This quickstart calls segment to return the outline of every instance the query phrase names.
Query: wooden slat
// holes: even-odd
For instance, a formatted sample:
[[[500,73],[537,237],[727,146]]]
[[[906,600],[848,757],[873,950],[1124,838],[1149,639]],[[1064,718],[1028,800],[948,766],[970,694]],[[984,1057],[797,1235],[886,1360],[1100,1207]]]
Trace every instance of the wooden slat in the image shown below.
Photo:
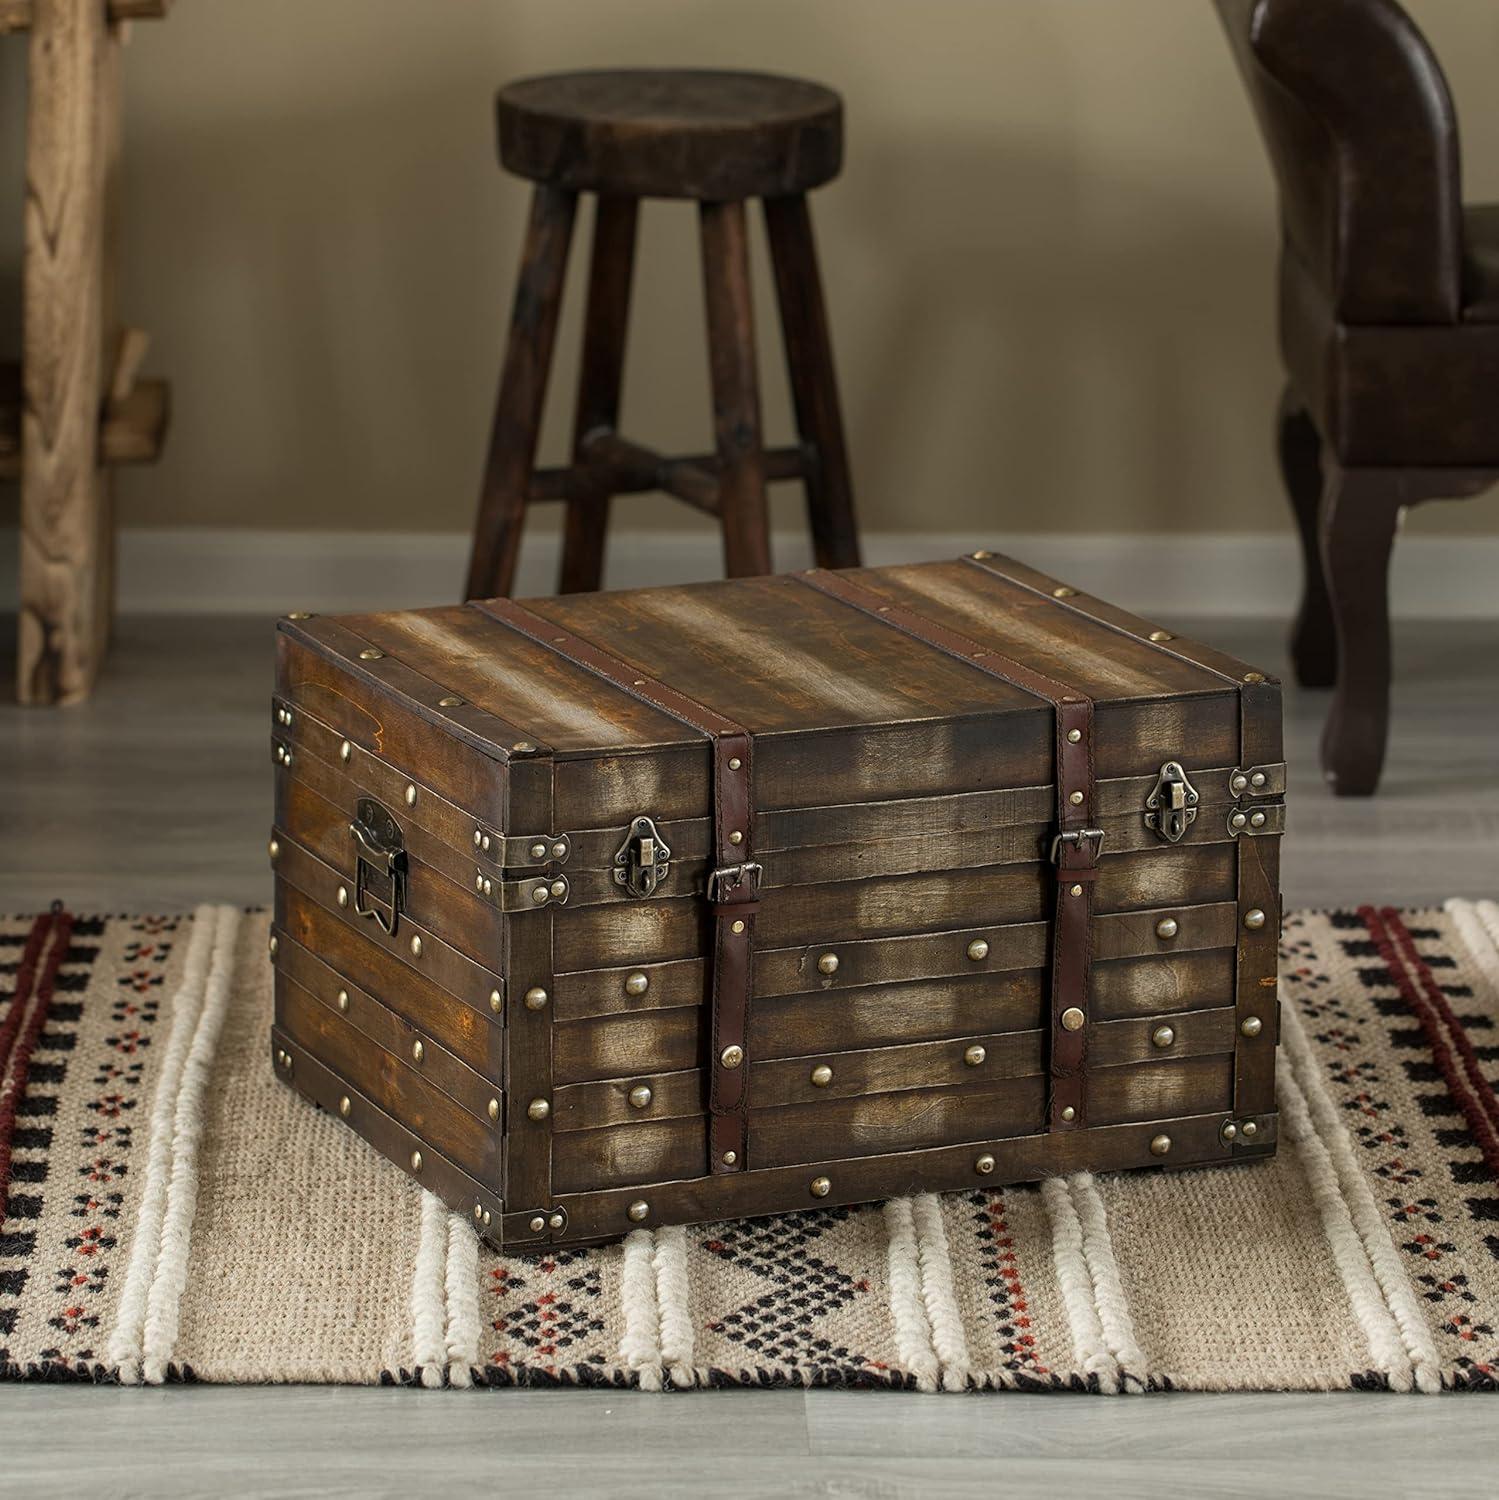
[[[112,25],[135,20],[160,19],[166,16],[173,0],[105,0],[105,14]],[[31,29],[39,0],[0,0],[0,34],[10,34]]]

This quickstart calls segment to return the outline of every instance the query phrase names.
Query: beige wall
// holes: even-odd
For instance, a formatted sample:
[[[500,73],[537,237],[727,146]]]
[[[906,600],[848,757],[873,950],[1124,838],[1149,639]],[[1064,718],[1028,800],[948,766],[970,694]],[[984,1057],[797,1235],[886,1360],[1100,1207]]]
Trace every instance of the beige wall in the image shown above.
[[[475,493],[526,192],[495,165],[490,99],[499,81],[528,72],[587,65],[696,63],[783,69],[833,83],[848,101],[847,170],[814,199],[865,526],[880,530],[1252,530],[1286,524],[1269,457],[1269,415],[1277,384],[1271,321],[1273,199],[1258,141],[1209,0],[420,0],[181,0],[168,22],[139,25],[128,54],[126,312],[157,335],[151,363],[175,380],[176,428],[163,465],[125,478],[124,516],[131,523],[466,530]],[[700,447],[709,433],[696,244],[690,208],[657,204],[646,215],[624,413],[631,434],[663,446]],[[1419,0],[1412,7],[1443,55],[1465,116],[1469,194],[1499,196],[1499,114],[1490,85],[1499,54],[1499,8],[1469,0]],[[572,387],[579,297],[564,320],[546,447],[557,455]],[[758,284],[767,411],[783,432],[788,410],[764,274]],[[1428,509],[1425,528],[1499,530],[1499,508],[1490,500]],[[678,524],[685,512],[656,501],[630,509],[638,524]]]

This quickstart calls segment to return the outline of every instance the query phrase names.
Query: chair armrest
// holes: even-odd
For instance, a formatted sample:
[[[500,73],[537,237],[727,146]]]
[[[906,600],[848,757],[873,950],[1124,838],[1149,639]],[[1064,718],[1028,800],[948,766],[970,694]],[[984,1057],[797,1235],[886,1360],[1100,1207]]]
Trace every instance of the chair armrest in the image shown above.
[[[1456,322],[1461,306],[1462,214],[1458,128],[1446,79],[1428,43],[1395,0],[1217,0],[1257,107],[1277,171],[1288,238],[1318,277],[1326,281],[1340,320],[1347,323]]]

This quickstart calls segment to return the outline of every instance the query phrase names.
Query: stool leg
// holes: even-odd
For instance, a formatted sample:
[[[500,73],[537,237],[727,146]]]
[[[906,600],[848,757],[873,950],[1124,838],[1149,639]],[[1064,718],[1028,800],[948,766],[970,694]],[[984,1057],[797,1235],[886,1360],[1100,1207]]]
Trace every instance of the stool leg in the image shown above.
[[[851,479],[836,382],[830,334],[808,206],[804,195],[763,199],[763,207],[773,263],[791,387],[799,433],[809,453],[805,489],[817,566],[829,568],[858,567],[860,560]]]
[[[1304,565],[1302,598],[1289,644],[1297,681],[1304,687],[1327,687],[1336,681],[1336,648],[1334,626],[1320,549],[1318,518],[1323,486],[1320,438],[1311,419],[1288,387],[1282,397],[1277,420],[1277,452],[1285,490],[1294,512],[1300,534]]]
[[[534,193],[511,318],[464,598],[493,597],[509,594],[512,585],[549,372],[576,205],[576,194],[542,185]]]
[[[771,572],[768,517],[749,270],[747,219],[743,201],[701,203],[700,211],[711,377],[719,467],[718,494],[727,575],[734,578]]]
[[[594,433],[617,429],[638,213],[638,199],[604,194],[597,201],[573,440],[574,489],[568,499],[559,585],[559,593],[597,590],[601,586],[604,545],[611,497],[607,485],[588,473],[585,441]]]

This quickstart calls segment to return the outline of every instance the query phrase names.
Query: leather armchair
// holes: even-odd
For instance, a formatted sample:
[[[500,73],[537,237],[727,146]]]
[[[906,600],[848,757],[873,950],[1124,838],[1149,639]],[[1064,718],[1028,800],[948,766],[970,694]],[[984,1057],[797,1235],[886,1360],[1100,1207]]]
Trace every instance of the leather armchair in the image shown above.
[[[1306,584],[1291,647],[1300,682],[1336,688],[1322,743],[1323,771],[1339,794],[1371,794],[1378,784],[1387,736],[1390,665],[1387,572],[1400,510],[1423,499],[1468,497],[1499,477],[1499,205],[1463,207],[1457,120],[1441,68],[1422,35],[1395,0],[1215,0],[1254,107],[1279,187],[1282,227],[1279,296],[1280,347],[1288,381],[1278,417],[1278,457],[1302,537]]]

